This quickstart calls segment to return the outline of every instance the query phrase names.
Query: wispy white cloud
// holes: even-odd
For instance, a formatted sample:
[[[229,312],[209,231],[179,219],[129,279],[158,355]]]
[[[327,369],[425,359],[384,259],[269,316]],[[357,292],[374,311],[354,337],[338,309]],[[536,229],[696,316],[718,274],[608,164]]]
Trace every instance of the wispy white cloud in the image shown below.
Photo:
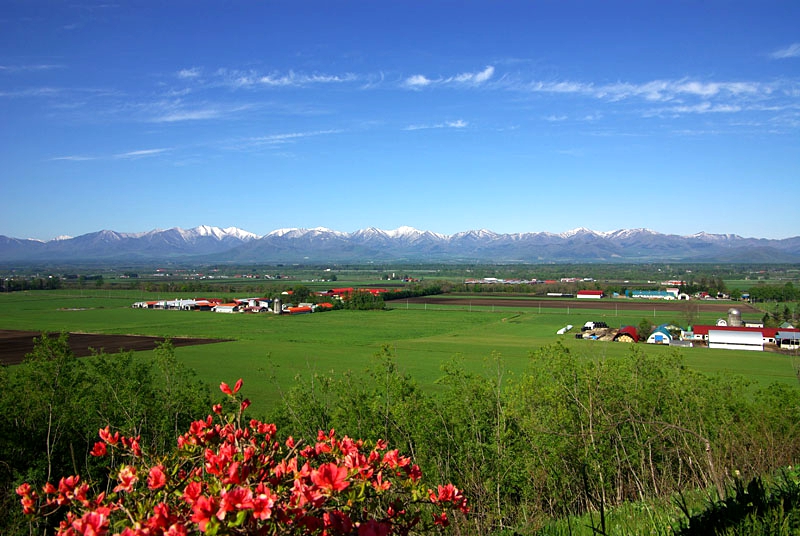
[[[171,150],[166,148],[159,148],[157,149],[152,149],[138,150],[115,154],[112,158],[119,159],[129,159],[146,157],[158,155]]]
[[[770,57],[774,59],[783,59],[800,57],[800,43],[794,43],[784,48],[777,50],[771,53]]]
[[[480,84],[485,82],[492,78],[495,70],[494,66],[488,66],[482,71],[475,73],[462,73],[452,78],[453,81],[461,83]]]
[[[74,162],[85,161],[96,160],[100,157],[93,156],[77,155],[68,155],[66,156],[53,157],[49,160],[54,161],[76,161]]]
[[[304,138],[332,135],[340,133],[344,131],[340,129],[331,129],[327,130],[323,130],[299,132],[283,133],[252,137],[236,140],[228,148],[243,149],[261,146],[273,146],[289,144]]]
[[[680,105],[653,110],[650,115],[679,114],[695,114],[718,113],[735,113],[743,111],[741,106],[726,104],[713,104],[707,101],[692,105]]]
[[[423,75],[418,74],[409,77],[404,80],[403,85],[413,89],[417,89],[425,87],[431,85],[434,81],[428,78]]]
[[[571,94],[615,102],[636,98],[652,102],[678,102],[686,98],[709,98],[767,97],[776,90],[772,84],[757,82],[705,82],[687,79],[678,80],[655,80],[639,83],[619,82],[601,85],[590,83],[567,81],[551,82],[537,81],[513,88],[536,93]]]
[[[290,72],[287,74],[280,75],[276,74],[271,74],[259,77],[255,81],[256,84],[268,86],[301,86],[315,84],[320,84],[339,83],[351,81],[355,79],[354,75],[346,75],[342,76],[334,75],[303,75]]]
[[[199,77],[202,73],[202,69],[198,67],[193,67],[191,68],[187,68],[179,70],[176,74],[177,77],[181,79],[194,79]]]
[[[54,64],[29,64],[27,65],[0,65],[0,72],[9,73],[27,72],[44,71],[66,68],[64,65]]]
[[[54,157],[49,160],[53,161],[68,161],[77,162],[112,159],[133,159],[154,156],[170,151],[172,149],[166,148],[160,148],[156,149],[149,149],[132,151],[103,156],[73,155]]]
[[[30,88],[8,91],[0,91],[0,97],[13,98],[44,97],[51,97],[59,94],[64,91],[60,89],[51,87],[40,87],[36,88]]]
[[[285,73],[275,72],[264,74],[254,70],[245,71],[221,68],[214,72],[212,84],[238,88],[255,88],[264,87],[268,88],[289,87],[300,87],[329,84],[339,84],[358,81],[358,77],[354,73],[334,74],[325,74],[317,73],[309,74],[296,72],[292,70]]]
[[[156,123],[169,123],[218,119],[224,119],[237,116],[241,112],[254,108],[251,104],[216,102],[212,103],[206,102],[188,102],[181,98],[163,100],[141,105],[146,121]]]
[[[171,111],[150,119],[151,122],[162,123],[169,123],[187,121],[191,121],[215,119],[220,117],[224,114],[221,110],[212,108],[208,108],[204,109],[180,110]]]
[[[432,79],[422,74],[415,74],[404,79],[400,86],[411,89],[420,89],[425,87],[439,85],[439,86],[452,85],[469,85],[474,86],[483,84],[491,79],[495,72],[495,67],[490,65],[481,71],[461,73],[457,75],[448,77]]]
[[[468,122],[461,119],[453,121],[446,121],[441,123],[431,124],[425,124],[409,125],[402,130],[410,131],[430,129],[440,129],[447,128],[460,129],[468,127]]]

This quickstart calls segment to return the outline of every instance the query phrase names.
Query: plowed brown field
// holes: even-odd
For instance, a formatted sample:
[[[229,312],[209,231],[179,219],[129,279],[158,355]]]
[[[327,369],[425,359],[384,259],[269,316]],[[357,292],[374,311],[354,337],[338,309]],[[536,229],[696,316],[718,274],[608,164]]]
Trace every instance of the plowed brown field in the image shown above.
[[[165,339],[161,337],[74,333],[69,333],[69,345],[75,355],[79,357],[85,357],[92,354],[92,349],[109,353],[130,350],[137,351],[154,349]],[[8,365],[21,363],[26,355],[33,350],[33,338],[42,336],[40,332],[26,331],[0,330],[0,363]],[[224,342],[224,339],[178,338],[172,338],[172,344],[176,347]],[[58,334],[50,334],[52,338]]]

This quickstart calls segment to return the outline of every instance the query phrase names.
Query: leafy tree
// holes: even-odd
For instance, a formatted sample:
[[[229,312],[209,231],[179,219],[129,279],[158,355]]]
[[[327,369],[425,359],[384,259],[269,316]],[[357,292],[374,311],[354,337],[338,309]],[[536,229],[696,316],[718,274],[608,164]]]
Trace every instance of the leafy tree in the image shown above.
[[[384,309],[385,305],[383,297],[364,290],[356,290],[349,293],[344,297],[343,301],[345,309],[360,310],[367,310]]]
[[[652,333],[654,327],[650,321],[646,318],[643,318],[637,326],[637,331],[641,340],[646,340],[648,336]]]
[[[292,288],[292,299],[295,304],[312,301],[310,300],[313,295],[312,291],[306,286],[302,285],[298,285]]]

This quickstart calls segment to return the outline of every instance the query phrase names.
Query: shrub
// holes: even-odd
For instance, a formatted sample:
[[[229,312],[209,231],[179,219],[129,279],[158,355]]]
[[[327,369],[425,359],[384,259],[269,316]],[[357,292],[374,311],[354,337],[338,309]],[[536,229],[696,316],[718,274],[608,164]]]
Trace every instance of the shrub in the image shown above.
[[[298,534],[343,535],[356,534],[360,536],[419,533],[447,527],[450,515],[468,510],[462,493],[450,484],[438,486],[436,491],[424,487],[420,468],[380,439],[374,443],[336,436],[335,431],[319,432],[316,441],[308,444],[290,437],[278,439],[276,426],[253,419],[243,425],[243,418],[250,401],[239,396],[241,380],[232,388],[223,382],[220,387],[229,400],[213,407],[214,414],[192,423],[188,432],[178,437],[178,448],[160,459],[143,453],[137,437],[125,437],[107,427],[101,430],[91,455],[110,459],[111,480],[104,491],[94,489],[77,475],[61,478],[57,486],[47,482],[39,493],[28,482],[17,488],[24,512],[34,524],[44,525],[49,517],[62,515],[56,533],[63,536],[118,534],[125,536],[205,534],[281,535]]]

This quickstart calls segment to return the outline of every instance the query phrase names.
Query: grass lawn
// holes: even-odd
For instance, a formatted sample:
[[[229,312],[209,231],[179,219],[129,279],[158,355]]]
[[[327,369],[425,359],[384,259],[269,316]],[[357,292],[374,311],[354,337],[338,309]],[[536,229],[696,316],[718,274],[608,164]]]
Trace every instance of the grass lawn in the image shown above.
[[[510,372],[519,374],[526,369],[530,352],[560,340],[584,359],[597,359],[625,355],[631,348],[621,343],[576,340],[573,335],[586,320],[603,320],[612,326],[640,323],[643,313],[617,314],[613,311],[592,311],[589,304],[561,309],[479,307],[467,308],[411,306],[392,302],[388,311],[336,311],[302,316],[250,315],[231,315],[197,312],[130,309],[131,302],[157,298],[137,291],[84,291],[83,296],[76,292],[44,291],[0,295],[0,329],[202,337],[235,339],[231,342],[178,348],[175,354],[213,386],[243,377],[255,411],[267,409],[300,376],[322,373],[352,371],[360,374],[375,362],[374,356],[385,344],[395,354],[399,367],[427,389],[435,390],[442,364],[458,355],[468,371],[481,372],[493,354],[499,354]],[[649,352],[681,352],[689,366],[705,372],[727,372],[744,375],[761,387],[777,381],[798,385],[794,368],[797,358],[768,353],[691,348],[680,349],[642,345]],[[653,324],[677,320],[676,313],[647,313]],[[568,323],[576,326],[571,332],[559,337],[555,332]],[[142,358],[149,358],[150,352],[141,352]],[[698,321],[712,322],[715,317]]]

